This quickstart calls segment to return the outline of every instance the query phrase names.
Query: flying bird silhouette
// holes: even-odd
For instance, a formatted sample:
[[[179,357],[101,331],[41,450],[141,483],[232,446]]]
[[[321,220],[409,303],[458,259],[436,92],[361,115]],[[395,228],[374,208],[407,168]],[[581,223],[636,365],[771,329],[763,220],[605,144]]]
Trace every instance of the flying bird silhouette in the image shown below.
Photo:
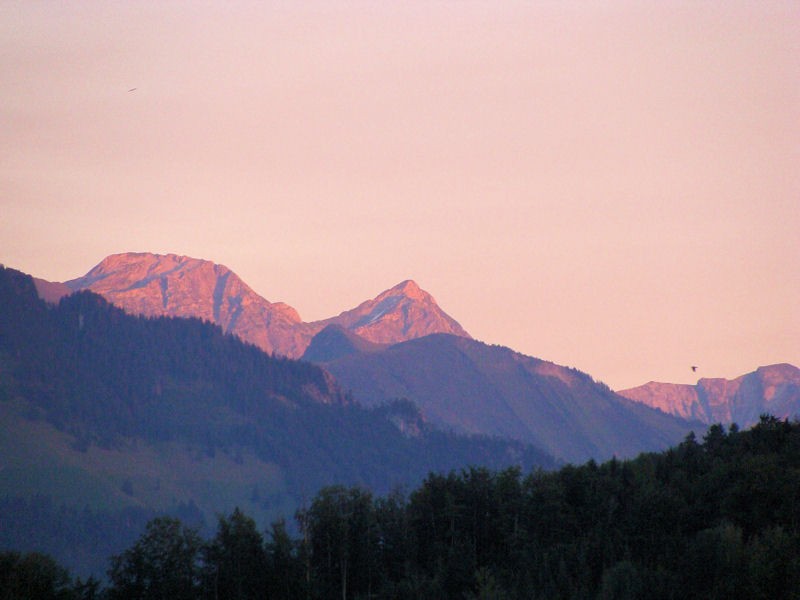
[[[691,368],[693,372],[696,372],[698,368],[697,366],[692,365]]]
[[[132,88],[127,91],[130,92],[137,90],[137,88]]]

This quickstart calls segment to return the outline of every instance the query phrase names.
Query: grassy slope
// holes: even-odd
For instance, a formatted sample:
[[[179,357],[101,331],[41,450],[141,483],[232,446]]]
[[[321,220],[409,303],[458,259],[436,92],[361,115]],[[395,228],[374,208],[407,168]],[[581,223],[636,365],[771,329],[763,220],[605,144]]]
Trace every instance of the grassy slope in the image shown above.
[[[73,448],[74,438],[57,430],[45,421],[28,419],[24,416],[25,406],[17,401],[0,402],[0,496],[29,496],[37,494],[51,496],[68,505],[96,510],[116,510],[130,505],[165,512],[179,504],[193,502],[212,523],[216,512],[238,506],[261,521],[284,515],[290,518],[293,504],[286,493],[283,475],[276,465],[262,462],[246,452],[237,457],[218,452],[211,458],[200,449],[177,442],[149,444],[138,439],[121,449],[103,449],[93,445],[84,453]],[[268,497],[271,508],[266,511],[262,503]]]

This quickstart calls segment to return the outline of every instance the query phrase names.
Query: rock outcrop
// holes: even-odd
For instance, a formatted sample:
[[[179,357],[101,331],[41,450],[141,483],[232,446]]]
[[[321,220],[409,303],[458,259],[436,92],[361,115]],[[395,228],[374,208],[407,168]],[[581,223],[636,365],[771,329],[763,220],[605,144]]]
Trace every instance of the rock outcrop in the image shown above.
[[[743,428],[757,423],[760,415],[766,413],[781,418],[793,418],[800,415],[800,370],[789,363],[759,367],[756,371],[731,380],[720,378],[703,378],[695,385],[650,382],[641,386],[619,391],[620,395],[676,416],[695,419],[707,424],[720,423],[727,424],[736,423]]]
[[[318,322],[314,325],[324,325],[335,324],[353,332],[362,338],[375,343],[391,344],[421,337],[434,333],[446,333],[462,337],[470,337],[468,333],[452,318],[442,311],[432,296],[420,288],[414,281],[407,280],[371,299],[364,302],[352,310],[346,311],[335,317]]]
[[[310,336],[296,311],[286,304],[269,302],[257,294],[227,267],[207,261],[172,254],[126,253],[109,256],[82,277],[65,283],[73,290],[87,289],[101,295],[113,304],[130,313],[151,316],[193,317],[216,323],[227,333],[231,333],[269,352],[290,356],[300,356]]]
[[[469,337],[459,324],[440,309],[431,295],[421,289],[412,281],[406,281],[338,316],[315,322],[303,322],[295,309],[282,302],[270,302],[256,293],[227,267],[208,261],[173,254],[123,253],[109,256],[82,277],[66,282],[70,290],[91,290],[129,313],[150,316],[194,317],[215,323],[225,331],[259,347],[267,352],[294,358],[302,356],[313,336],[329,325],[337,325],[369,341],[380,343],[395,343],[434,333],[447,333]],[[54,289],[64,292],[65,288],[42,282],[39,290],[52,298]]]

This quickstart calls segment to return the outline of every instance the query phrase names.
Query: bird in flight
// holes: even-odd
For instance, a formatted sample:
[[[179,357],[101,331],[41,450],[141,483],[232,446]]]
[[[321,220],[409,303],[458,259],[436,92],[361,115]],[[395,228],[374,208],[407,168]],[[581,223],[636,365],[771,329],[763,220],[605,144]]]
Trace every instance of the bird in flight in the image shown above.
[[[127,90],[129,91],[127,92],[132,92],[138,89],[136,88],[132,88]]]
[[[698,368],[697,366],[692,365],[691,368],[693,372],[696,372]]]

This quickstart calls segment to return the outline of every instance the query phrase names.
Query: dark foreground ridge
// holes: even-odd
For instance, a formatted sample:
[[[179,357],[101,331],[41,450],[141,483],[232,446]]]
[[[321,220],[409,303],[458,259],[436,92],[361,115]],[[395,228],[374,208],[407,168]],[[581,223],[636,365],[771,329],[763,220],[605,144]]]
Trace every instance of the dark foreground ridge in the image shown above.
[[[800,424],[765,416],[748,432],[714,424],[699,443],[692,433],[678,446],[661,453],[643,454],[632,460],[564,467],[556,472],[535,471],[525,477],[516,467],[500,471],[472,468],[447,475],[431,475],[407,497],[397,492],[380,498],[361,487],[326,486],[295,516],[300,534],[291,537],[284,521],[275,521],[263,536],[252,519],[238,509],[218,519],[216,534],[207,539],[175,518],[152,519],[134,545],[109,560],[107,598],[242,598],[327,599],[331,598],[464,599],[640,598],[665,599],[797,599],[800,586]],[[60,579],[50,579],[52,588],[64,590],[63,598],[97,598],[98,582],[74,582],[45,556],[0,554],[0,581],[20,585],[44,570],[60,573]]]

